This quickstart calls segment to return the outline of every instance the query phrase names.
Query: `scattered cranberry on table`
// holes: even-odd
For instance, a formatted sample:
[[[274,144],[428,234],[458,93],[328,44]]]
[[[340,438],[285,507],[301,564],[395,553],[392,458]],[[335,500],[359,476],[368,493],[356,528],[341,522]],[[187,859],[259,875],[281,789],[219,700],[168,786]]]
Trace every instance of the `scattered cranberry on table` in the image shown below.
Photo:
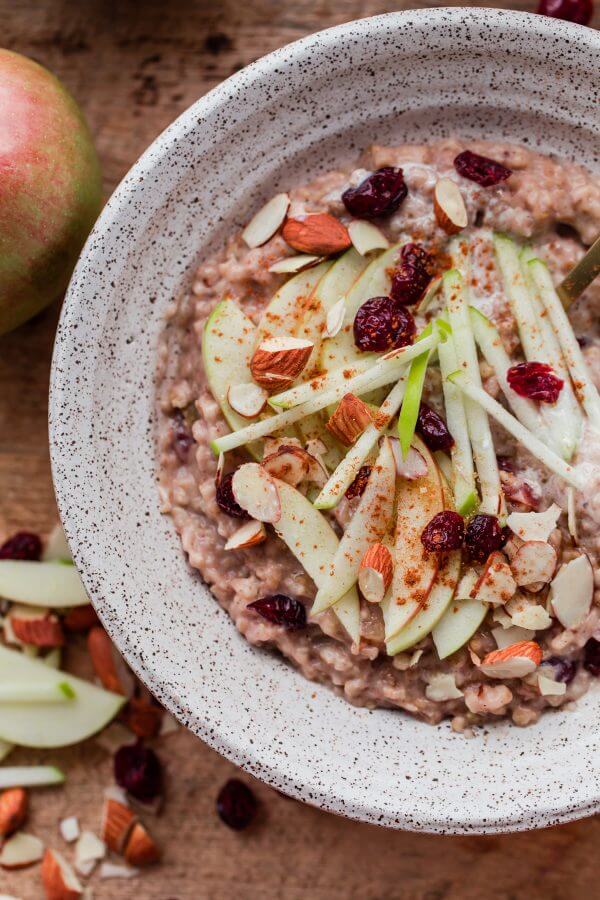
[[[403,175],[402,169],[393,167],[383,167],[374,172],[362,181],[358,186],[347,189],[342,195],[342,200],[348,212],[357,218],[372,219],[388,215],[396,211],[407,195],[408,191]]]
[[[467,150],[455,156],[454,166],[458,174],[484,187],[490,187],[498,184],[508,179],[512,173],[510,169],[499,162]]]
[[[464,538],[464,523],[462,517],[456,512],[449,510],[443,510],[434,516],[425,527],[421,535],[421,540],[425,549],[431,552],[444,552],[461,549]]]
[[[551,366],[545,363],[533,362],[520,363],[507,369],[507,380],[510,386],[519,396],[545,403],[556,403],[565,381],[557,376]]]
[[[448,452],[454,445],[454,440],[443,418],[426,404],[421,402],[416,425],[416,430],[423,440],[426,446],[432,451],[441,451]]]
[[[390,297],[383,296],[369,299],[357,311],[353,326],[354,340],[358,350],[381,352],[397,349],[413,344],[416,333],[416,325],[413,317],[410,312]]]
[[[248,605],[248,609],[252,609],[259,615],[272,624],[284,627],[288,630],[296,630],[306,627],[306,611],[304,605],[296,598],[281,594],[276,594],[260,598]]]
[[[433,260],[427,251],[420,245],[416,243],[408,243],[403,246],[400,256],[400,264],[392,276],[391,293],[392,298],[402,305],[412,305],[418,303],[424,295],[432,277]]]
[[[216,803],[216,809],[219,816],[226,826],[234,830],[243,830],[251,823],[255,816],[257,809],[257,802],[253,793],[247,785],[238,779],[232,778],[225,783],[219,792]]]
[[[465,531],[465,545],[471,559],[478,562],[485,562],[491,553],[502,548],[506,542],[507,535],[502,528],[497,517],[489,514],[476,514],[468,521]]]
[[[15,534],[0,546],[0,559],[39,561],[42,553],[42,544],[41,540],[37,534],[23,531]]]
[[[137,799],[143,802],[150,802],[162,793],[163,778],[161,762],[153,750],[145,746],[141,740],[134,744],[121,746],[114,755],[114,773],[117,784]]]
[[[593,0],[541,0],[538,7],[538,13],[547,16],[560,19],[582,25],[588,25],[591,20],[593,13]]]

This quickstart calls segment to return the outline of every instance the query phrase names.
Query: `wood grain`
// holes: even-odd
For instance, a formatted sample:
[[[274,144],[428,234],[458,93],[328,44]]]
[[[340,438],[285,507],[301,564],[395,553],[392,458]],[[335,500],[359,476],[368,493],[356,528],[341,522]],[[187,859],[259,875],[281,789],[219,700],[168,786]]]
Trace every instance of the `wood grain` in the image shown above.
[[[164,849],[164,864],[134,881],[92,882],[96,900],[230,898],[273,900],[461,900],[532,898],[554,900],[597,896],[599,824],[596,818],[533,834],[491,837],[439,837],[390,832],[337,818],[288,800],[261,784],[254,784],[262,805],[258,824],[247,833],[235,834],[221,825],[214,813],[215,792],[234,768],[184,730],[165,738],[158,748],[167,768],[167,796],[164,813],[146,821]],[[38,59],[64,80],[86,111],[101,157],[107,196],[153,138],[199,96],[244,65],[276,47],[329,25],[412,5],[372,0],[256,0],[252,3],[224,2],[105,0],[0,0],[2,45]],[[47,444],[46,405],[51,352],[58,311],[55,306],[0,342],[0,538],[19,527],[48,532],[55,519]],[[14,762],[56,762],[69,773],[65,789],[34,792],[30,827],[51,845],[62,847],[56,824],[64,816],[77,813],[84,825],[97,831],[103,788],[111,782],[111,756],[93,742],[57,753],[17,752]],[[0,891],[28,900],[42,897],[38,867],[18,873],[0,872]],[[531,11],[532,5],[521,1],[512,6]]]

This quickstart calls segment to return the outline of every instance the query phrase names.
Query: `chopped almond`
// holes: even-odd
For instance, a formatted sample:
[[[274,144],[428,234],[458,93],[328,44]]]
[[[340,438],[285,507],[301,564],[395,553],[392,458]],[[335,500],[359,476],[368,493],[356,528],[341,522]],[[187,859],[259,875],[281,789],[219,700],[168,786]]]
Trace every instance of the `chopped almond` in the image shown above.
[[[101,626],[96,626],[89,631],[87,641],[88,650],[97,676],[105,689],[128,697],[133,690],[133,677],[107,634]]]
[[[24,789],[18,787],[5,790],[0,793],[0,838],[4,838],[20,827],[23,823],[26,817],[28,804],[27,795]]]
[[[537,592],[550,582],[555,571],[557,560],[557,553],[549,543],[538,541],[527,541],[516,552],[511,562],[511,569],[517,584],[531,592]]]
[[[347,393],[342,398],[337,408],[326,424],[327,429],[341,442],[347,446],[351,446],[372,421],[372,416],[368,406],[362,400],[351,393]]]
[[[21,831],[17,831],[4,842],[0,851],[0,867],[11,870],[24,868],[37,862],[42,858],[44,851],[44,844],[40,839],[33,835]]]
[[[19,642],[45,648],[59,647],[64,645],[64,636],[61,623],[57,616],[46,611],[42,613],[32,612],[22,607],[10,611],[9,616],[13,634]]]
[[[502,679],[521,678],[533,672],[540,665],[542,658],[542,649],[536,641],[522,641],[504,648],[494,651],[486,655],[481,663],[480,670],[489,677]]]
[[[280,391],[288,388],[302,372],[308,363],[314,345],[311,341],[289,336],[279,336],[266,339],[259,344],[250,362],[250,368],[254,381],[263,388],[269,391],[275,390]]]
[[[60,853],[55,850],[48,848],[44,855],[41,870],[41,874],[46,900],[77,900],[83,895],[83,889],[73,869]]]
[[[255,215],[251,220],[242,233],[242,237],[248,247],[255,248],[265,244],[279,230],[285,219],[290,203],[289,195],[280,193],[267,202]]]
[[[258,545],[265,541],[266,537],[266,530],[262,522],[255,521],[249,521],[236,530],[227,541],[224,548],[226,550],[236,550],[249,548]]]
[[[116,853],[121,854],[130,832],[137,821],[136,815],[128,806],[111,796],[106,796],[104,803],[101,828],[101,836],[107,847]]]
[[[163,712],[162,708],[151,702],[137,697],[132,697],[129,701],[122,715],[123,720],[133,733],[142,738],[150,738],[156,736],[160,731]]]
[[[453,235],[468,226],[468,217],[466,207],[458,185],[451,179],[444,177],[437,181],[434,191],[434,210],[438,225],[449,235]]]
[[[293,218],[287,218],[282,230],[282,237],[291,247],[299,252],[323,256],[329,256],[340,252],[350,247],[352,242],[347,229],[338,219],[327,213],[309,215],[301,219]]]
[[[66,631],[73,632],[84,632],[99,624],[99,620],[95,610],[91,604],[71,608],[62,619],[63,626]]]
[[[146,866],[160,861],[160,851],[148,832],[142,824],[138,822],[134,826],[127,840],[124,852],[124,858],[128,864],[136,866]]]
[[[514,596],[517,586],[509,565],[502,553],[495,551],[487,559],[484,570],[472,590],[470,596],[483,602],[495,605],[504,605]]]
[[[367,601],[374,603],[381,602],[391,582],[393,574],[393,560],[388,547],[380,543],[375,543],[368,548],[360,564],[358,576],[358,584],[362,594]]]

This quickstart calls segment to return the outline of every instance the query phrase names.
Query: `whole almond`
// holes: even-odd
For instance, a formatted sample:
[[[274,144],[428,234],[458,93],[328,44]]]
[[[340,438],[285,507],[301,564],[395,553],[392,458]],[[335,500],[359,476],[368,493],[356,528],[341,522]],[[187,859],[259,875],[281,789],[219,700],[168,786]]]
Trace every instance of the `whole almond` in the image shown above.
[[[283,226],[282,235],[287,244],[299,252],[322,256],[329,256],[340,252],[350,247],[352,242],[347,229],[339,220],[327,213],[309,215],[301,219],[288,218]]]
[[[101,828],[101,837],[109,849],[117,853],[122,853],[127,839],[137,820],[136,815],[128,806],[111,797],[107,797],[104,803]]]
[[[280,336],[263,340],[257,348],[250,362],[250,368],[254,381],[259,385],[269,391],[275,390],[280,391],[285,390],[301,373],[307,364],[314,346],[311,341],[288,336]]]
[[[327,429],[341,442],[347,446],[351,446],[373,420],[370,409],[362,400],[351,393],[347,393],[342,398],[337,408],[326,424]]]
[[[24,789],[20,788],[12,788],[3,791],[0,795],[0,838],[4,838],[20,827],[23,823],[26,817],[28,804],[27,795]]]

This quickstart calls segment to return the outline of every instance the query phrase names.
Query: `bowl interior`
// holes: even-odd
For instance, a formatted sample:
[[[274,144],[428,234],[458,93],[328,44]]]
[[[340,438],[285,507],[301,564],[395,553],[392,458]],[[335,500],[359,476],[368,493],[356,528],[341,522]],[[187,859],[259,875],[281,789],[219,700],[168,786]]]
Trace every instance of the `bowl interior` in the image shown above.
[[[440,9],[381,16],[322,32],[279,51],[237,74],[193,106],[152,145],[113,195],[85,249],[70,287],[59,327],[53,367],[50,416],[53,469],[61,516],[84,581],[105,625],[136,672],[181,721],[219,751],[278,789],[330,810],[385,825],[434,831],[479,832],[542,826],[595,810],[600,792],[592,776],[599,742],[600,707],[592,692],[571,712],[557,711],[525,731],[502,723],[471,741],[452,733],[447,724],[435,729],[397,713],[354,708],[324,688],[309,684],[277,657],[249,647],[185,561],[170,521],[159,514],[153,438],[156,347],[166,305],[188,286],[192,270],[263,198],[357,153],[371,142],[418,140],[455,134],[515,140],[597,167],[600,125],[597,113],[598,70],[593,68],[600,42],[594,31],[535,16],[486,10]]]

